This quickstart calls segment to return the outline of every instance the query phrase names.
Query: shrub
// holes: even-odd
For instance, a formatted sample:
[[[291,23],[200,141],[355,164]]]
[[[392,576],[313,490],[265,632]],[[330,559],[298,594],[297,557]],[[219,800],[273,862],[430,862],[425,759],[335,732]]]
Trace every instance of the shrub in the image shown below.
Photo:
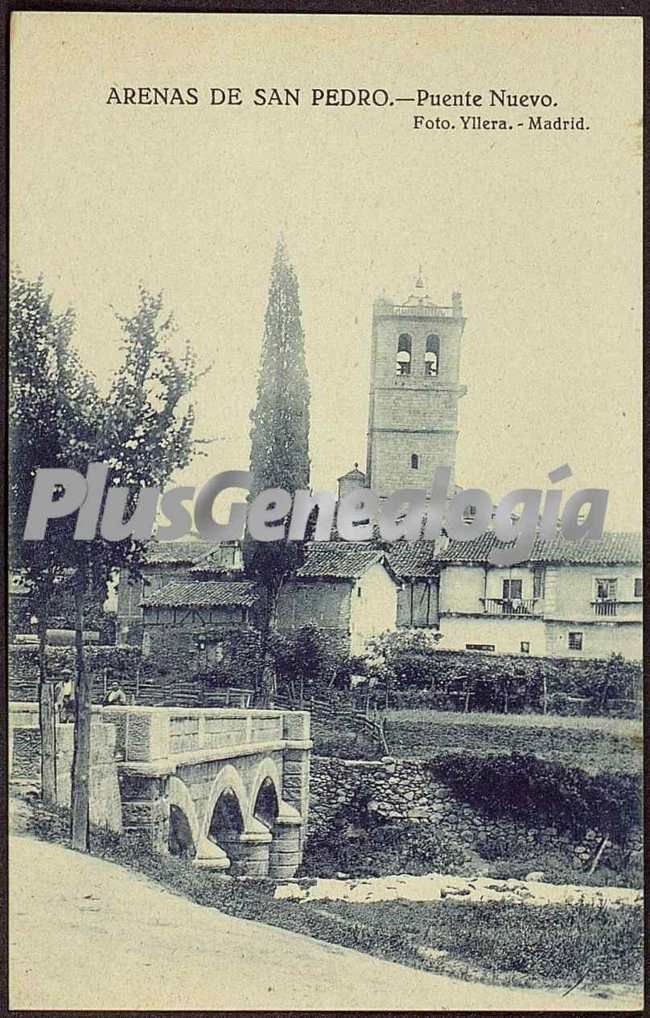
[[[456,797],[491,818],[498,817],[554,826],[570,832],[575,837],[582,837],[588,829],[597,827],[616,841],[624,844],[629,834],[641,824],[642,795],[640,777],[628,774],[605,774],[591,775],[579,768],[567,766],[559,762],[541,759],[531,754],[512,753],[507,755],[480,756],[471,754],[450,754],[433,759],[429,765],[431,777],[446,784]]]
[[[307,838],[301,874],[331,878],[341,871],[352,877],[377,877],[401,873],[418,875],[433,872],[453,873],[465,862],[464,849],[446,837],[442,837],[429,825],[406,821],[391,823],[370,822],[367,828],[361,826],[367,819],[357,815],[351,825],[352,831],[345,831],[348,825],[335,821],[326,833],[319,832],[317,837]]]
[[[273,658],[278,676],[280,690],[287,692],[293,698],[302,698],[316,695],[332,683],[340,663],[338,656],[332,647],[331,640],[326,632],[318,627],[309,625],[290,632],[272,632],[269,636],[269,650]]]
[[[376,643],[384,658],[383,687],[378,693],[377,702],[391,707],[404,708],[425,706],[437,709],[458,709],[467,691],[471,692],[470,709],[496,711],[543,711],[545,689],[547,712],[562,714],[607,713],[634,716],[639,713],[642,690],[642,668],[639,662],[624,660],[621,655],[613,654],[606,660],[579,660],[439,650],[422,632],[405,630],[379,639]]]
[[[487,876],[499,879],[513,879],[522,880],[533,871],[543,871],[545,882],[556,884],[574,884],[594,886],[636,887],[641,888],[644,882],[642,860],[630,861],[629,854],[615,847],[609,850],[592,875],[577,862],[569,848],[564,851],[526,846],[513,853],[512,845],[508,845],[501,858],[492,852]],[[480,851],[483,858],[489,859],[481,847]]]

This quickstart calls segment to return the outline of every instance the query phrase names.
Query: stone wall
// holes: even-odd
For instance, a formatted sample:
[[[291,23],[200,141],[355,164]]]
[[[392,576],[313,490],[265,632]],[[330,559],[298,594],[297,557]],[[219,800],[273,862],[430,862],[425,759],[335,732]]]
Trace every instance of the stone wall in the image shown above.
[[[160,626],[155,628],[156,636],[148,658],[143,658],[140,648],[125,645],[85,647],[87,669],[93,678],[92,698],[94,703],[102,704],[106,690],[115,679],[119,680],[127,695],[140,704],[160,705],[200,701],[204,683],[195,676],[196,658],[196,638],[200,630]],[[224,660],[212,668],[210,680],[205,683],[206,690],[222,687],[253,688],[259,655],[259,633],[251,627],[241,625],[237,628],[223,627]],[[39,671],[38,666],[38,646],[11,644],[9,648],[9,701],[36,701],[38,697]],[[47,666],[56,677],[63,669],[75,670],[75,647],[48,646],[47,651]],[[214,627],[206,631],[213,637],[221,636],[222,629]]]
[[[118,676],[127,692],[135,691],[135,679],[140,653],[136,648],[123,646],[99,646],[85,647],[86,665],[93,681],[93,700],[101,702],[104,694],[104,683],[109,683]],[[8,652],[9,701],[36,701],[38,697],[39,671],[38,658],[38,645],[9,644]],[[46,661],[48,669],[56,676],[65,668],[75,672],[75,650],[73,646],[48,646],[46,650]]]
[[[307,579],[291,579],[284,584],[279,595],[276,626],[279,632],[291,632],[306,626],[316,626],[326,634],[331,649],[341,654],[350,653],[350,603],[352,584],[346,581]]]
[[[200,621],[200,614],[187,612],[181,621],[154,623],[153,609],[146,609],[144,629],[145,647],[142,673],[143,689],[153,684],[167,691],[168,697],[172,697],[174,686],[192,681],[198,674],[209,673],[215,686],[232,686],[240,688],[253,688],[259,661],[260,634],[256,628],[241,621],[234,624],[231,612],[224,612],[220,620],[204,623]],[[217,662],[202,655],[198,648],[198,640],[205,637],[222,645],[222,660]]]
[[[90,819],[92,824],[122,833],[122,812],[115,747],[116,731],[113,725],[93,719],[91,737],[91,756],[89,781]],[[11,779],[40,783],[41,756],[37,709],[35,704],[22,704],[20,711],[11,711],[9,727],[9,762]],[[74,726],[70,724],[57,724],[55,729],[56,749],[56,800],[59,805],[71,807],[71,778],[74,744]]]
[[[591,830],[579,844],[553,826],[538,828],[510,820],[484,818],[469,806],[455,799],[444,784],[434,782],[427,772],[425,762],[416,760],[398,760],[386,757],[379,761],[345,761],[334,758],[312,757],[308,830],[310,837],[326,832],[335,816],[358,792],[369,796],[368,812],[387,821],[407,821],[430,824],[450,839],[482,854],[481,848],[504,855],[527,848],[569,849],[581,863],[588,862],[596,852],[604,836],[598,829]],[[640,832],[631,839],[630,848],[640,849]]]

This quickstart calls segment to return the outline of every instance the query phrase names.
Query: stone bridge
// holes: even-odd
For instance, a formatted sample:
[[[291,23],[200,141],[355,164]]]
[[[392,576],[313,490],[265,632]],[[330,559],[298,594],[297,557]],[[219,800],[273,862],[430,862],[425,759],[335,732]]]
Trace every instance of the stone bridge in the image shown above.
[[[155,852],[172,852],[192,859],[195,865],[250,876],[292,877],[301,860],[309,800],[309,713],[282,710],[170,708],[126,706],[93,709],[93,745],[104,748],[110,732],[111,754],[119,784],[122,831],[144,835]],[[71,759],[72,725],[57,725],[57,762],[65,745],[67,775]],[[26,726],[24,709],[21,715],[16,714],[12,729]],[[91,820],[93,811],[93,766],[91,770]],[[61,797],[69,802],[69,779]],[[31,724],[38,724],[35,712]],[[100,786],[106,787],[105,773]]]

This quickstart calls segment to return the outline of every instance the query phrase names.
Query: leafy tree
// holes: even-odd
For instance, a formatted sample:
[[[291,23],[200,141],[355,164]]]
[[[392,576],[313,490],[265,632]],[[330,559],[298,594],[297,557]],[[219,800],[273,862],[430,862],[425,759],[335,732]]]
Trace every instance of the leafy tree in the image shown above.
[[[124,510],[127,517],[134,511],[141,487],[156,486],[163,490],[175,470],[187,465],[193,451],[192,430],[195,412],[187,400],[197,379],[194,357],[187,342],[179,359],[172,354],[171,345],[176,326],[172,315],[160,321],[163,304],[162,294],[153,295],[141,285],[139,292],[139,306],[132,317],[118,315],[124,335],[123,362],[113,380],[98,423],[91,460],[108,464],[107,491],[110,486],[126,487],[131,493]],[[139,578],[147,544],[131,534],[116,542],[105,541],[99,534],[93,541],[79,542],[75,583],[77,670],[75,737],[72,783],[72,846],[84,850],[88,845],[88,783],[90,756],[91,703],[91,680],[85,667],[83,648],[83,600],[89,589],[106,589],[111,575],[117,569],[126,569],[132,577]]]
[[[249,502],[265,489],[279,487],[292,493],[309,486],[309,405],[310,399],[297,276],[289,260],[284,240],[279,238],[272,267],[255,409],[251,412],[251,487]],[[285,578],[294,571],[301,561],[302,550],[300,542],[260,542],[248,540],[243,548],[247,573],[262,584],[267,594],[264,627],[266,635],[273,621],[279,593]],[[262,686],[274,685],[271,663],[264,651]]]
[[[272,632],[269,636],[267,647],[277,675],[287,687],[292,699],[298,699],[301,704],[306,696],[311,696],[328,688],[331,684],[339,664],[339,659],[332,649],[330,640],[325,632],[317,627],[308,625],[289,633]]]
[[[10,568],[19,574],[31,589],[31,606],[36,615],[39,645],[39,721],[41,732],[41,790],[44,801],[53,802],[55,797],[55,740],[54,685],[46,680],[46,634],[52,601],[70,572],[78,549],[72,541],[72,525],[69,519],[51,521],[47,541],[25,542],[22,538],[36,472],[39,467],[71,467],[75,458],[83,460],[88,451],[88,438],[94,429],[88,425],[99,402],[91,377],[83,371],[71,344],[75,316],[70,309],[61,315],[55,314],[42,278],[28,280],[15,270],[10,280],[9,325],[9,408],[10,442],[9,501],[11,517],[9,544]]]
[[[439,633],[420,629],[400,629],[384,633],[368,642],[368,656],[374,673],[378,675],[385,688],[385,705],[389,703],[390,691],[394,689],[400,690],[412,686],[423,687],[430,683],[432,689],[436,679],[436,647],[441,637]]]
[[[74,517],[49,523],[44,542],[20,541],[37,467],[65,466],[83,473],[91,461],[108,464],[107,486],[129,487],[131,495],[124,509],[128,521],[141,487],[156,486],[162,490],[175,469],[186,466],[192,452],[193,411],[186,401],[197,379],[193,357],[187,345],[180,359],[171,354],[170,345],[175,326],[171,315],[160,322],[163,300],[140,287],[138,311],[131,317],[118,316],[124,333],[123,361],[104,400],[98,394],[91,376],[84,370],[71,344],[73,315],[54,316],[41,279],[32,284],[17,275],[12,282],[11,307],[12,508],[14,521],[12,561],[36,587],[46,578],[43,610],[39,616],[43,678],[48,605],[54,579],[65,577],[74,591],[76,666],[75,701],[75,745],[72,780],[72,843],[79,850],[87,850],[91,711],[91,679],[85,667],[84,643],[85,605],[92,590],[104,598],[112,571],[121,567],[138,576],[146,544],[129,535],[114,543],[97,536],[92,540],[74,540]]]

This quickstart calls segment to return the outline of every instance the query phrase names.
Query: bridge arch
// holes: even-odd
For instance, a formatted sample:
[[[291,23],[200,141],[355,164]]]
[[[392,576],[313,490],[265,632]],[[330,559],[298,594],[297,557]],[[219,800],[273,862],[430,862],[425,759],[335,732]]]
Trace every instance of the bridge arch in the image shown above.
[[[256,802],[261,786],[265,781],[269,781],[273,784],[276,796],[279,804],[282,800],[282,781],[278,764],[272,757],[265,757],[259,764],[254,774],[251,786],[250,802],[252,811],[254,812]]]
[[[188,789],[184,782],[174,775],[168,778],[167,794],[170,810],[170,829],[169,846],[172,851],[172,842],[180,850],[180,854],[188,854],[195,855],[199,843],[200,833],[200,825],[195,806]],[[191,840],[191,844],[186,843]]]
[[[250,815],[249,801],[243,781],[237,769],[231,764],[227,764],[219,770],[213,783],[207,802],[203,825],[203,834],[208,837],[210,830],[215,810],[221,798],[225,792],[231,792],[235,798],[237,806],[241,815],[243,827],[245,828]]]

